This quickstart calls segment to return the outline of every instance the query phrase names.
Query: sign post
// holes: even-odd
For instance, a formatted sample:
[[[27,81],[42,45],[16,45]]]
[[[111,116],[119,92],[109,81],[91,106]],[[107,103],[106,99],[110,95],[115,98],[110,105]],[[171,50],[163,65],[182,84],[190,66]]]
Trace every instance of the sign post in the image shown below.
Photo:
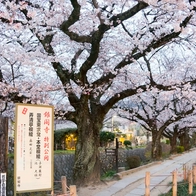
[[[118,174],[118,153],[119,145],[118,138],[116,138],[116,171]]]
[[[116,148],[114,149],[105,149],[105,152],[107,156],[115,156],[116,167],[116,171],[118,174],[118,151],[119,145],[118,138],[116,138]]]
[[[26,104],[16,104],[15,134],[14,163],[14,183],[14,195],[16,196],[17,193],[28,192],[35,192],[42,191],[53,190],[53,137],[54,111],[53,106],[38,105]]]

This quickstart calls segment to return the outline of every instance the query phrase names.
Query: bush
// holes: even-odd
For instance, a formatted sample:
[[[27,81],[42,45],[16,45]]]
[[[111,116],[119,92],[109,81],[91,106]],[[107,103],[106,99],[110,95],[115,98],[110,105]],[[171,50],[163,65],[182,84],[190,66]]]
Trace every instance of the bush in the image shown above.
[[[166,144],[170,145],[168,144],[170,144],[170,140],[168,139],[166,140]]]
[[[114,141],[115,137],[115,134],[111,132],[107,131],[101,131],[100,134],[100,144],[103,148],[103,146],[107,146],[108,143]]]
[[[107,171],[105,174],[103,174],[101,178],[104,179],[109,179],[113,177],[116,173],[116,171],[112,170]]]
[[[177,148],[177,153],[181,153],[185,151],[184,146],[179,146],[175,147]]]
[[[61,144],[62,146],[62,144],[65,140],[66,135],[75,134],[76,134],[77,130],[76,128],[65,128],[67,129],[54,130],[54,149],[57,150],[56,147],[57,145],[61,151],[62,149],[63,151]]]
[[[141,166],[139,165],[141,165],[141,161],[140,157],[136,155],[134,155],[127,157],[127,158],[126,162],[127,160],[127,164],[130,170],[131,169]]]
[[[133,148],[131,146],[132,144],[130,140],[126,140],[122,143],[124,144],[126,148]]]
[[[190,196],[195,196],[196,194],[196,185],[193,185],[193,192],[192,194],[188,194],[189,190],[189,183],[185,181],[181,181],[177,183],[177,196],[188,196],[192,195]],[[172,187],[169,192],[164,194],[158,195],[161,196],[171,196],[173,195],[172,191]]]

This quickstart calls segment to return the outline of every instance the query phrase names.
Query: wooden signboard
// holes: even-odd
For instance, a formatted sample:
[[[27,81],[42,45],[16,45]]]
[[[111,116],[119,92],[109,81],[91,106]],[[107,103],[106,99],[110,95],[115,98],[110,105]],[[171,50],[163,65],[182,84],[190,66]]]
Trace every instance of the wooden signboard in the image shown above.
[[[107,156],[116,156],[116,149],[105,149],[105,152]]]
[[[105,152],[107,156],[115,156],[116,166],[116,172],[118,172],[118,151],[119,145],[118,138],[116,138],[116,148],[114,149],[105,149]]]

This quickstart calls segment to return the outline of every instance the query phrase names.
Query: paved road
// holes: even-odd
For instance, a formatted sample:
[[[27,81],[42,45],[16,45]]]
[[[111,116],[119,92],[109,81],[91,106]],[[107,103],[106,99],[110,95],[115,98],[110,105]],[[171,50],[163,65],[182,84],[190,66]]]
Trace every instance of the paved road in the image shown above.
[[[153,163],[154,164],[149,164],[148,166],[144,166],[140,167],[135,170],[131,171],[131,170],[120,173],[122,178],[106,189],[96,194],[95,196],[144,196],[145,194],[145,176],[147,171],[150,172],[151,177],[150,178],[150,195],[153,196],[157,196],[162,193],[166,193],[171,187],[168,186],[168,183],[172,181],[172,172],[177,169],[178,176],[177,178],[180,182],[183,178],[183,165],[187,165],[186,166],[187,169],[191,169],[194,162],[195,164],[196,162],[196,149],[192,149],[191,151],[184,153],[180,155],[173,156],[166,160]]]

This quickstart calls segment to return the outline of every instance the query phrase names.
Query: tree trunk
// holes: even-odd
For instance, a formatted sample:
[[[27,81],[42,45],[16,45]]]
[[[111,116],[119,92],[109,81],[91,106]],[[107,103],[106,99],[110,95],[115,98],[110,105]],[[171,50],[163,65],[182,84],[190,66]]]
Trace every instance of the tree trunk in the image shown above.
[[[173,154],[177,153],[177,136],[176,138],[174,134],[172,138],[171,136],[169,139],[170,141],[171,151],[170,149],[171,154]]]
[[[190,149],[190,140],[189,136],[188,131],[184,131],[182,135],[180,137],[179,135],[180,145],[185,147],[184,148],[185,151]]]
[[[178,127],[174,128],[172,137],[169,137],[171,149],[171,151],[170,151],[172,154],[177,153],[177,143],[178,131]]]
[[[74,183],[78,185],[79,186],[83,186],[91,184],[94,184],[100,181],[100,161],[99,150],[98,148],[100,144],[100,140],[99,136],[100,128],[99,123],[94,121],[87,116],[85,119],[83,116],[83,122],[79,123],[78,130],[78,138],[76,146],[75,158],[74,173]]]
[[[152,143],[151,156],[153,160],[160,160],[162,156],[162,148],[160,140],[161,138],[161,134],[159,132],[155,131],[153,132],[152,133]]]

